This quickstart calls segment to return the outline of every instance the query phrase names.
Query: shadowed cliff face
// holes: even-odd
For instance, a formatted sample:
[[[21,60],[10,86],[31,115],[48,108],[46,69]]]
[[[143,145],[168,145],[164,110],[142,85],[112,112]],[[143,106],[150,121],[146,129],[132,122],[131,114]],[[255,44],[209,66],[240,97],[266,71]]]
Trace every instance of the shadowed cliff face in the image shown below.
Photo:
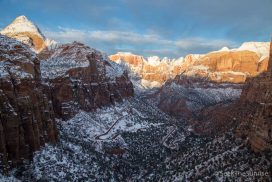
[[[33,152],[37,150],[47,142],[51,142],[55,143],[57,140],[57,133],[54,114],[52,104],[47,94],[43,90],[43,86],[41,85],[40,74],[39,61],[34,53],[25,45],[19,42],[4,36],[0,36],[0,96],[0,152],[2,164],[7,167],[7,161],[11,160],[14,165],[22,161],[23,158],[28,158]]]
[[[209,79],[197,76],[191,76],[179,75],[173,79],[168,81],[159,89],[155,92],[150,97],[157,105],[161,110],[177,118],[183,118],[190,119],[198,112],[202,109],[220,103],[228,103],[233,101],[239,98],[241,91],[242,85],[238,84],[233,84],[225,83],[220,84],[216,82],[210,81]]]
[[[248,79],[244,89],[241,96],[239,103],[241,109],[247,111],[243,117],[240,117],[239,120],[241,123],[236,131],[239,136],[247,136],[250,144],[254,151],[259,151],[267,149],[272,150],[272,72],[270,70],[255,78]],[[269,61],[272,62],[272,56]]]

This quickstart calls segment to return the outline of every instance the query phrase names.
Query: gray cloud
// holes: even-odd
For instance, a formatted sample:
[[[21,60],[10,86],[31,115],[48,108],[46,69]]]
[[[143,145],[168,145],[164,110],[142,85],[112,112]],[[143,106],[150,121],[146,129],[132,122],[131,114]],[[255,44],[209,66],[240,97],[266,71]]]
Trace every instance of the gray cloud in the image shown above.
[[[154,31],[166,37],[192,37],[196,36],[217,37],[223,37],[234,40],[243,41],[257,39],[262,41],[267,40],[271,36],[272,28],[272,13],[271,9],[272,5],[272,0],[45,0],[41,1],[29,0],[12,0],[13,6],[23,6],[25,10],[34,10],[49,15],[53,15],[57,19],[67,19],[73,21],[78,21],[83,24],[101,29],[118,30],[133,30],[135,33],[141,30],[146,31]],[[2,0],[5,2],[8,0]]]
[[[59,27],[59,31],[51,31],[49,30],[45,31],[45,35],[62,43],[65,43],[75,41],[80,41],[90,45],[95,48],[100,49],[105,52],[112,54],[118,51],[128,51],[133,52],[139,54],[144,54],[144,56],[158,55],[159,56],[178,57],[183,56],[190,53],[203,53],[222,48],[224,46],[228,46],[232,47],[236,45],[236,43],[228,40],[214,39],[208,39],[197,37],[182,39],[174,40],[166,39],[156,34],[141,34],[133,32],[115,31],[104,31],[100,30],[90,31],[66,28]]]
[[[131,51],[140,54],[150,55],[155,54],[173,57],[182,56],[189,53],[203,53],[218,49],[224,46],[234,47],[246,41],[267,41],[271,38],[272,32],[272,0],[45,0],[41,1],[31,0],[2,0],[0,3],[0,15],[3,19],[4,24],[10,22],[13,16],[23,14],[26,12],[28,17],[44,29],[48,28],[46,34],[51,37],[61,42],[69,42],[76,40],[86,43],[93,47],[100,49],[110,54],[119,51]],[[60,27],[56,28],[58,24]]]
[[[126,2],[128,7],[134,16],[135,21],[141,21],[144,26],[151,25],[151,28],[159,31],[164,34],[172,36],[176,34],[176,32],[180,32],[180,36],[190,36],[200,34],[204,34],[208,36],[219,36],[220,33],[226,36],[227,38],[242,41],[257,39],[262,40],[267,40],[272,32],[272,13],[271,9],[272,5],[272,0],[189,0],[159,0],[137,1],[131,1],[127,0]]]
[[[184,51],[189,50],[192,52],[197,53],[205,53],[213,50],[217,50],[225,46],[230,47],[237,47],[238,45],[237,43],[229,40],[219,39],[207,39],[199,37],[196,37],[192,38],[188,38],[179,40],[175,42],[176,45],[179,49]]]

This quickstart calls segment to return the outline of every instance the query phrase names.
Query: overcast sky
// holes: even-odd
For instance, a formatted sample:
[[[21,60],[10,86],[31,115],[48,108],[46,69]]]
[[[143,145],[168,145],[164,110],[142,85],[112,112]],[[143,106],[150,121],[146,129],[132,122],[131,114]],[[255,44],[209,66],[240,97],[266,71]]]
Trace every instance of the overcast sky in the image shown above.
[[[70,42],[76,40],[87,44],[106,53],[111,54],[121,51],[130,52],[146,56],[157,55],[161,57],[166,56],[173,58],[183,56],[190,53],[206,53],[206,52],[219,49],[224,46],[235,47],[246,41],[269,41],[272,35],[272,0],[0,0],[0,28],[3,28],[19,15],[25,15],[38,26],[46,36],[62,43]]]

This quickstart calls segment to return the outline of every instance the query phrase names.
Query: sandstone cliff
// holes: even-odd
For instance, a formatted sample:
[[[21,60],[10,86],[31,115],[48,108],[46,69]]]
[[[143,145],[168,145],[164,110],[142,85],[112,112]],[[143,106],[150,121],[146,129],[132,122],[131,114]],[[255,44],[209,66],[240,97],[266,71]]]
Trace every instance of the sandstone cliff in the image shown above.
[[[13,39],[0,35],[0,136],[0,164],[5,171],[8,166],[15,166],[20,163],[25,159],[31,157],[32,153],[48,142],[56,143],[57,139],[57,132],[55,120],[56,116],[66,120],[81,110],[92,111],[100,107],[120,102],[123,98],[133,96],[133,87],[126,72],[113,62],[109,61],[105,55],[80,43],[76,42],[60,46],[51,51],[47,60],[40,61],[37,57],[35,53],[30,50],[29,47]]]
[[[134,85],[137,86],[144,88],[149,88],[158,87],[160,86],[168,80],[173,78],[178,74],[179,74],[185,69],[181,66],[183,62],[183,58],[175,60],[171,60],[167,58],[161,59],[155,56],[147,58],[147,59],[141,56],[132,54],[133,53],[126,53],[120,52],[116,54],[109,56],[110,60],[111,60],[119,64],[124,65],[128,69],[130,76],[130,78],[134,81]]]
[[[51,142],[55,143],[57,140],[57,133],[52,103],[47,94],[43,90],[43,86],[41,85],[39,61],[35,54],[25,45],[13,39],[0,35],[0,115],[0,161],[2,161],[2,169],[8,166],[6,162],[12,161],[11,165],[15,165],[21,162],[25,158],[29,158],[33,152],[37,150],[47,142]]]
[[[128,77],[127,73],[115,63],[108,60],[107,56],[83,44],[76,42],[72,42],[74,43],[62,45],[53,50],[53,52],[47,60],[41,61],[41,71],[44,82],[50,86],[50,91],[52,96],[54,108],[57,116],[66,119],[78,112],[79,110],[92,111],[97,108],[122,101],[123,98],[133,96],[134,93],[132,84]]]
[[[139,77],[140,84],[144,87],[150,88],[162,86],[167,80],[174,79],[176,76],[181,74],[189,76],[195,76],[207,78],[212,81],[218,82],[241,83],[245,82],[246,78],[249,76],[255,76],[266,70],[268,62],[269,44],[265,43],[254,42],[252,43],[245,43],[239,48],[230,50],[228,49],[224,49],[201,55],[195,54],[188,55],[183,58],[176,59],[172,59],[165,58],[161,59],[155,56],[147,58],[129,53],[118,53],[109,57],[113,61],[118,63],[127,65],[128,69]]]
[[[247,139],[252,149],[255,151],[272,150],[272,80],[272,72],[271,68],[272,56],[272,46],[271,44],[270,53],[270,57],[267,70],[269,71],[263,73],[256,77],[248,78],[247,79],[239,100],[233,104],[227,105],[218,105],[207,108],[198,114],[198,119],[191,120],[191,124],[193,127],[195,132],[201,134],[217,134],[221,132],[225,131],[230,128],[236,128],[237,136]]]

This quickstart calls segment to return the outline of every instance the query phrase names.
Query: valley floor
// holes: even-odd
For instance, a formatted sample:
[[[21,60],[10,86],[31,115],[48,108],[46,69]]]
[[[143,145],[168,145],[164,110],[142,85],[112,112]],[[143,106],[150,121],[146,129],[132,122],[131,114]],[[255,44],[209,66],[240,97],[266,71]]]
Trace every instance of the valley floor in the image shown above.
[[[60,142],[56,145],[52,145],[48,144],[35,154],[33,161],[26,161],[24,166],[11,172],[9,177],[0,176],[1,181],[86,181],[206,181],[250,181],[254,180],[263,181],[271,181],[271,169],[272,153],[265,153],[255,154],[249,150],[242,140],[235,138],[231,131],[220,136],[211,138],[196,136],[189,132],[184,121],[179,121],[165,114],[144,99],[139,97],[125,100],[123,103],[118,103],[114,106],[101,108],[93,113],[88,113],[81,111],[71,119],[67,121],[58,120],[58,126],[60,134]]]

